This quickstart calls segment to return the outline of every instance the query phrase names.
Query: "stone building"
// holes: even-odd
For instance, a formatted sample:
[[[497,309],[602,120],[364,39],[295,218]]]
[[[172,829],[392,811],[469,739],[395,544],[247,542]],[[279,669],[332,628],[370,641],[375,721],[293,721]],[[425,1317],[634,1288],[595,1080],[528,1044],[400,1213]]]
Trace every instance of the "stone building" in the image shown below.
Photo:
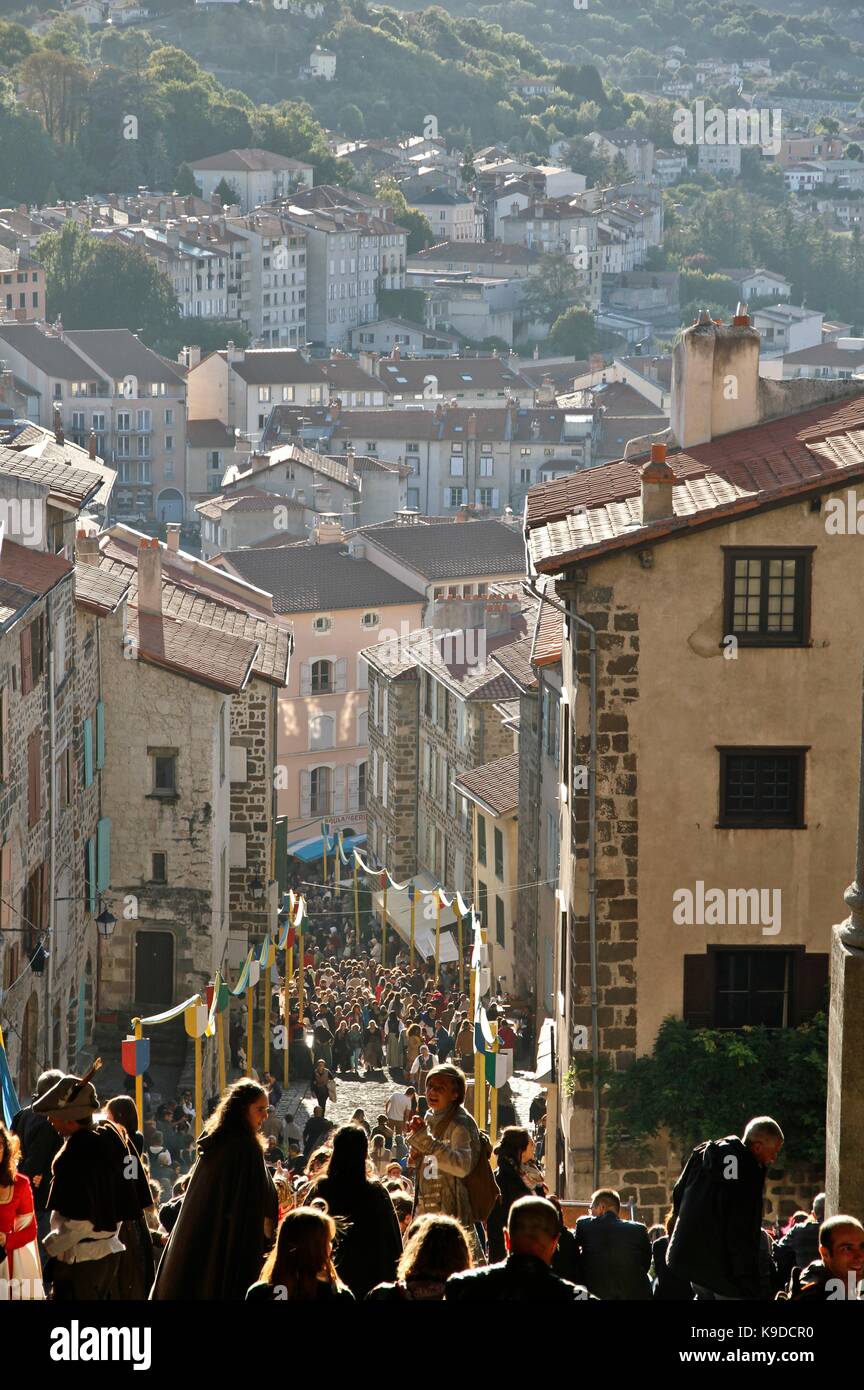
[[[759,381],[759,338],[741,306],[731,327],[701,322],[686,331],[676,351],[672,425],[676,449],[612,463],[530,493],[525,517],[532,572],[552,576],[563,625],[559,819],[561,851],[553,1017],[559,1081],[569,1081],[549,1115],[548,1132],[562,1191],[581,1196],[601,1183],[615,1185],[649,1222],[661,1218],[682,1160],[681,1149],[662,1132],[652,1141],[648,1163],[630,1149],[610,1150],[603,1140],[608,1115],[593,1099],[591,1077],[604,1064],[624,1073],[636,1057],[650,1053],[665,1018],[681,1017],[694,1028],[794,1027],[824,1007],[828,972],[827,927],[836,917],[836,888],[854,861],[854,818],[837,816],[837,807],[855,803],[857,766],[843,751],[856,741],[860,716],[860,643],[849,637],[859,629],[862,599],[855,527],[846,525],[847,489],[864,478],[864,457],[856,440],[864,407],[858,387],[837,383]],[[784,1215],[822,1185],[820,1173],[789,1171],[770,1184],[769,1201]],[[729,1131],[741,1122],[731,1094]],[[587,1081],[572,1069],[577,1060],[587,1060]]]

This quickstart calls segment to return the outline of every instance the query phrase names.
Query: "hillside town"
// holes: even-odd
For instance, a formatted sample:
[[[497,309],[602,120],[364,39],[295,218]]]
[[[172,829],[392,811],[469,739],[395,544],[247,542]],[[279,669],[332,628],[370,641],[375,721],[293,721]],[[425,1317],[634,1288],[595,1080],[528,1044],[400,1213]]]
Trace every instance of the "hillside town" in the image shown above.
[[[59,1360],[114,1359],[148,1369],[171,1351],[143,1304],[329,1298],[680,1302],[668,1359],[733,1321],[719,1302],[767,1302],[723,1359],[755,1358],[779,1327],[817,1316],[782,1305],[864,1298],[864,1113],[859,1022],[864,1005],[864,769],[858,548],[864,477],[864,103],[841,97],[864,61],[864,11],[843,11],[850,65],[831,83],[802,40],[784,67],[768,41],[750,58],[724,38],[709,61],[687,26],[671,44],[660,0],[647,46],[586,62],[566,17],[557,47],[470,5],[411,16],[362,4],[141,6],[136,0],[75,0],[0,18],[0,138],[71,165],[38,187],[0,159],[0,1300],[46,1303]],[[418,26],[441,37],[439,110],[409,124],[375,101],[375,77]],[[213,35],[265,34],[270,8],[285,9],[299,40],[258,99],[211,57]],[[452,66],[481,70],[508,95],[496,140],[444,111]],[[124,1301],[117,1355],[53,1305]],[[367,44],[372,86],[362,106],[352,84]],[[107,83],[105,130],[93,104],[100,73]],[[99,141],[114,152],[92,178]]]

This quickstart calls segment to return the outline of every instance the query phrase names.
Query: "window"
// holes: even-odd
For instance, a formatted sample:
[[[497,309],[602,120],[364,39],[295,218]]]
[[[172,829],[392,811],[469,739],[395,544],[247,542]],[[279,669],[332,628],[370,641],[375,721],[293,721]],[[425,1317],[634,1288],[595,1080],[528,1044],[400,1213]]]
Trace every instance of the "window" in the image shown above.
[[[499,881],[503,881],[504,875],[504,844],[502,830],[496,826],[494,829],[494,864],[495,876]]]
[[[478,913],[482,928],[486,930],[488,923],[488,892],[487,885],[482,881],[478,879]]]
[[[295,398],[295,388],[292,386],[282,386],[282,398],[283,402],[293,402]]]
[[[330,811],[332,772],[330,768],[324,767],[313,769],[310,774],[310,815],[326,814]]]
[[[44,636],[45,630],[44,615],[40,614],[21,634],[20,645],[22,695],[27,695],[40,682],[44,669]]]
[[[560,848],[557,817],[552,812],[546,812],[546,876],[550,886],[557,885],[560,862]]]
[[[332,627],[332,619],[327,616],[317,616],[313,622],[313,628],[315,632],[328,632]]]
[[[152,790],[151,795],[166,797],[177,795],[177,753],[172,750],[150,750],[153,767]]]
[[[459,455],[453,454],[450,459],[450,476],[464,476],[464,459],[460,453]]]
[[[462,487],[445,488],[445,505],[448,507],[458,507],[464,505],[467,500],[467,489]]]
[[[378,626],[380,622],[380,615],[376,612],[368,612],[363,614],[362,621],[361,619],[363,627],[372,628]]]
[[[559,750],[559,698],[555,691],[544,685],[543,692],[543,745],[545,753],[557,767]]]
[[[332,693],[334,689],[333,674],[333,664],[329,661],[322,660],[311,663],[311,693]]]
[[[334,748],[335,736],[335,716],[326,714],[311,715],[308,722],[309,736],[309,750]]]
[[[164,412],[164,422],[166,426],[173,426],[174,422],[174,408],[166,408]]]
[[[761,646],[780,645],[805,645],[809,639],[809,600],[812,550],[795,550],[780,548],[767,551],[745,550],[726,550],[725,555],[725,633],[735,635],[741,644]]]
[[[358,777],[357,784],[357,810],[365,809],[367,805],[367,794],[368,764],[364,762],[358,765],[357,773]]]
[[[519,480],[521,484],[531,484],[533,479],[533,469],[524,467],[519,469]]]
[[[720,827],[769,828],[804,828],[804,789],[806,748],[720,748]]]
[[[153,852],[152,857],[151,882],[163,884],[167,883],[167,854],[164,852]]]
[[[716,953],[715,976],[714,1027],[731,1028],[759,1025],[784,1028],[789,1023],[790,989],[792,958],[790,952],[769,950],[747,952],[724,950]]]
[[[504,904],[502,899],[496,895],[495,902],[496,936],[496,944],[503,948],[505,945],[505,921]]]
[[[487,865],[486,832],[486,828],[485,819],[482,813],[477,815],[476,819],[477,831],[477,863]]]
[[[258,391],[258,403],[270,403],[271,397],[271,388],[268,386],[259,386]]]
[[[479,474],[483,477],[492,477],[494,472],[494,458],[490,455],[481,455],[479,463]]]
[[[492,508],[497,505],[497,490],[490,488],[485,487],[476,489],[478,505],[485,507]]]

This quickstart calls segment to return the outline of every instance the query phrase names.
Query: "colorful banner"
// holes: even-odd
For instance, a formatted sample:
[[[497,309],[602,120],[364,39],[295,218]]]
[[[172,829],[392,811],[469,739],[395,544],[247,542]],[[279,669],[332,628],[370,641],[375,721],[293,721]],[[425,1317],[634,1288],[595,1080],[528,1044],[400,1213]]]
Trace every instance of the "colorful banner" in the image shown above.
[[[4,1122],[6,1126],[11,1125],[12,1121],[21,1108],[12,1078],[4,1043],[2,1031],[0,1029],[0,1095],[2,1099]]]
[[[150,1062],[150,1040],[132,1036],[124,1039],[121,1044],[121,1060],[124,1072],[128,1076],[142,1076],[148,1069]]]
[[[196,994],[178,1005],[160,1014],[140,1019],[141,1024],[145,1026],[169,1022],[183,1014],[188,1009],[196,1005],[200,997]]]
[[[212,1036],[215,1029],[211,1027],[208,1009],[205,1001],[200,995],[184,1010],[184,1024],[187,1035],[192,1038],[200,1038],[204,1036]]]

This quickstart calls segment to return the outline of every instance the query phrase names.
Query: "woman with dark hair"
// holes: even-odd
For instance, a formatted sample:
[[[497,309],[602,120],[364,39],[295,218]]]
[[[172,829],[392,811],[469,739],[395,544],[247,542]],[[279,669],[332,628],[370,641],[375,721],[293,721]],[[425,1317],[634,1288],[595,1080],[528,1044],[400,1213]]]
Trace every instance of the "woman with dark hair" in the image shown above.
[[[152,1189],[150,1203],[142,1196],[142,1212],[134,1218],[125,1220],[121,1223],[119,1234],[124,1250],[119,1259],[118,1271],[114,1289],[114,1297],[123,1300],[146,1300],[154,1280],[155,1270],[153,1241],[145,1212],[153,1210]],[[135,1101],[129,1095],[117,1095],[108,1102],[106,1108],[107,1118],[124,1131],[129,1146],[140,1164],[143,1160],[144,1136],[138,1129],[139,1119]]]
[[[41,1276],[42,1272],[37,1245],[37,1228],[32,1187],[28,1177],[18,1172],[21,1147],[19,1139],[0,1122],[0,1301],[15,1300],[40,1301],[44,1299]]]
[[[397,1071],[401,1072],[404,1068],[405,1052],[403,1037],[403,1031],[398,1016],[394,1011],[387,1015],[386,1028],[386,1059],[388,1068],[392,1071]]]
[[[518,1126],[508,1126],[503,1131],[499,1142],[494,1151],[498,1161],[495,1177],[500,1196],[488,1219],[487,1229],[490,1261],[496,1263],[506,1258],[504,1235],[511,1206],[517,1199],[530,1195],[545,1196],[545,1185],[536,1181],[539,1174],[533,1164],[534,1144],[528,1131]]]
[[[362,1299],[377,1284],[394,1278],[397,1262],[402,1252],[402,1240],[397,1217],[389,1194],[379,1181],[370,1181],[368,1174],[368,1140],[365,1130],[355,1124],[347,1124],[336,1131],[326,1175],[310,1185],[304,1196],[304,1207],[318,1199],[323,1199],[340,1232],[334,1255],[337,1272],[357,1299]]]
[[[373,1020],[368,1023],[363,1050],[363,1058],[367,1072],[373,1070],[382,1070],[384,1063],[384,1056],[378,1023]]]
[[[426,1215],[420,1217],[411,1225],[403,1253],[399,1262],[396,1282],[380,1284],[369,1293],[366,1301],[400,1301],[407,1300],[440,1301],[444,1299],[446,1282],[450,1275],[472,1268],[472,1259],[466,1235],[458,1221],[445,1215]]]
[[[268,1113],[269,1102],[266,1090],[256,1082],[241,1078],[225,1091],[215,1112],[207,1122],[197,1144],[198,1156],[170,1239],[162,1258],[151,1296],[152,1300],[242,1300],[260,1271],[262,1260],[275,1235],[278,1204],[276,1192],[265,1165],[260,1129]]]
[[[281,1223],[276,1243],[261,1272],[260,1281],[249,1288],[246,1301],[299,1301],[324,1300],[354,1301],[352,1293],[340,1280],[332,1259],[332,1247],[336,1231],[336,1224],[332,1217],[320,1210],[311,1207],[289,1211]]]

